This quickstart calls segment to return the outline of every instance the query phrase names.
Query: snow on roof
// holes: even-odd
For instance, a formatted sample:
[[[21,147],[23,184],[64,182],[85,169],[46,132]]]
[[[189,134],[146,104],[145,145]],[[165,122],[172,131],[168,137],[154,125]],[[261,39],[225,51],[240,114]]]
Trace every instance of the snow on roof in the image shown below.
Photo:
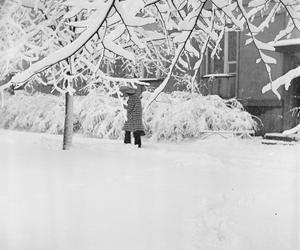
[[[296,38],[292,39],[280,40],[275,42],[271,42],[270,44],[275,47],[283,47],[287,46],[300,45],[300,38]]]
[[[300,38],[295,38],[291,39],[281,40],[274,42],[270,42],[269,44],[274,47],[276,52],[286,53],[291,54],[299,53],[300,51]]]

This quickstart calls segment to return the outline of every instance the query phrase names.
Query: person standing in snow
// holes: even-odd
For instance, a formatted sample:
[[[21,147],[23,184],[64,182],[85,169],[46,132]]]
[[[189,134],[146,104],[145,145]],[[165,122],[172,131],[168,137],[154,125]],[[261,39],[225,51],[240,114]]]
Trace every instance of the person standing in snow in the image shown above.
[[[123,91],[128,97],[127,105],[125,108],[127,111],[127,120],[124,125],[123,129],[125,132],[124,143],[126,144],[130,144],[131,142],[131,132],[133,132],[134,140],[134,144],[138,146],[140,149],[141,145],[141,136],[145,135],[143,123],[142,118],[142,109],[141,98],[143,90],[143,86],[137,85],[137,89],[136,89],[125,87],[120,91]]]

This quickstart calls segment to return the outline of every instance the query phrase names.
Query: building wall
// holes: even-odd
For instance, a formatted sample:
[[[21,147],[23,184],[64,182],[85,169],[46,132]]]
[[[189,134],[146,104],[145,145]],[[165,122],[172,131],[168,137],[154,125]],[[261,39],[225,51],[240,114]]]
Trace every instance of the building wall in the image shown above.
[[[202,78],[200,87],[200,92],[204,95],[210,95],[208,94],[218,95],[223,98],[226,99],[236,97],[235,90],[236,80],[236,76],[230,76],[226,77],[222,77],[206,78]]]
[[[288,92],[281,87],[279,91],[282,97],[280,101],[272,91],[262,94],[262,88],[271,81],[270,80],[265,65],[261,62],[256,64],[256,61],[259,57],[259,53],[253,43],[245,45],[246,41],[249,37],[247,35],[248,31],[242,31],[239,36],[238,61],[238,69],[236,78],[233,77],[229,80],[225,78],[206,79],[202,79],[201,92],[204,94],[217,94],[224,98],[237,97],[242,103],[247,111],[256,117],[259,127],[258,135],[268,132],[280,132],[295,126],[296,117],[291,114],[291,109],[295,107],[295,101],[292,99],[295,92],[291,87]],[[275,58],[277,63],[271,66],[272,79],[275,80],[294,67],[299,65],[299,61],[295,61],[295,56],[284,53],[263,51],[267,54]],[[286,13],[278,13],[275,19],[275,22],[270,24],[268,29],[257,37],[260,41],[267,42],[273,41],[279,31],[285,28],[287,21]],[[293,32],[292,38],[300,38],[300,32]],[[255,20],[256,25],[260,23],[264,17],[260,17]],[[300,95],[300,89],[297,93]]]
[[[245,44],[247,37],[246,32],[242,32],[240,37],[239,50],[238,91],[238,99],[240,99],[244,105],[245,109],[255,116],[259,118],[262,124],[259,124],[259,129],[258,134],[263,134],[266,132],[279,132],[283,130],[284,117],[283,112],[284,101],[278,99],[272,91],[269,91],[263,95],[262,90],[263,86],[270,82],[269,77],[264,64],[261,62],[256,64],[256,60],[259,58],[259,54],[253,43],[246,45]],[[268,29],[257,38],[260,40],[266,42],[272,41],[278,32],[285,27],[286,19],[285,14],[282,13],[277,15],[274,23],[271,23]],[[271,65],[272,79],[276,79],[285,73],[284,62],[284,57],[283,53],[273,52],[270,55],[276,59],[277,64]],[[278,91],[283,95],[283,88]],[[258,18],[256,21],[261,22]]]
[[[262,95],[262,91],[263,86],[270,82],[265,66],[262,62],[256,64],[256,60],[259,58],[259,54],[253,43],[245,46],[246,39],[248,39],[247,32],[243,31],[240,37],[239,50],[239,70],[238,74],[239,78],[239,88],[238,97],[242,99],[273,100],[277,98],[274,93],[270,92]],[[257,38],[262,41],[272,41],[280,29],[284,27],[285,22],[285,18],[284,14],[281,14],[276,17],[276,21],[270,25],[269,29]],[[279,77],[283,74],[283,55],[280,53],[272,52],[272,56],[277,60],[277,64],[271,66],[272,72],[272,79],[275,79]]]

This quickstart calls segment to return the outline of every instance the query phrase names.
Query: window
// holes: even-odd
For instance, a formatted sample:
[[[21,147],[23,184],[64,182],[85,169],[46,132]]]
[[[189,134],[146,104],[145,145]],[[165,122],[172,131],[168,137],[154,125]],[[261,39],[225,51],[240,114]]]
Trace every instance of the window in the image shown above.
[[[213,58],[210,57],[212,51],[210,48],[206,50],[206,59],[204,63],[204,72],[206,75],[209,74],[221,74],[236,73],[237,69],[237,54],[238,36],[238,32],[234,31],[224,32],[224,36],[220,44],[221,49],[218,54],[218,57],[216,56]]]

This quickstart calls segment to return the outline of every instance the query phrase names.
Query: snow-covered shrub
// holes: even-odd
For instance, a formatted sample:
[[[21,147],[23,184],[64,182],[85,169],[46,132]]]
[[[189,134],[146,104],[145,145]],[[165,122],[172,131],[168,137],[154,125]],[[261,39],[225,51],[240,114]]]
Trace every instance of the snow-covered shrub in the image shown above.
[[[204,131],[211,130],[225,130],[238,132],[239,131],[252,130],[256,128],[256,124],[249,113],[243,110],[242,106],[236,99],[225,100],[216,95],[204,96],[197,94],[192,94],[185,92],[174,92],[170,94],[162,94],[162,98],[156,102],[153,103],[145,117],[146,126],[153,139],[181,140],[184,138],[192,138],[199,137]],[[145,93],[145,99],[149,98],[149,94]]]
[[[64,96],[59,97],[54,95],[38,94],[31,95],[25,92],[18,91],[15,95],[11,96],[6,99],[4,107],[0,109],[0,127],[5,128],[27,130],[37,132],[45,132],[55,134],[63,134],[64,116]],[[82,96],[74,96],[74,131],[80,133],[87,135],[91,135],[103,138],[119,138],[121,133],[123,124],[125,119],[117,98],[109,97],[95,91],[84,97]]]
[[[81,127],[79,132],[87,135],[91,135],[103,138],[110,138],[115,139],[120,137],[122,132],[122,128],[125,120],[124,116],[122,112],[122,108],[117,98],[110,97],[106,95],[94,91],[83,97],[75,97],[75,102],[74,104],[75,108],[74,112],[77,118],[81,123]]]
[[[157,101],[152,104],[144,115],[144,123],[147,136],[151,137],[155,140],[181,140],[185,138],[195,138],[200,136],[204,131],[211,130],[228,130],[237,132],[247,130],[252,130],[256,128],[256,124],[249,113],[243,110],[242,106],[236,99],[224,100],[218,96],[205,96],[183,92],[174,92],[170,94],[163,93],[158,97]],[[64,98],[51,95],[38,94],[30,95],[20,92],[13,96],[9,97],[6,101],[4,108],[0,108],[0,127],[15,129],[22,129],[39,132],[58,133],[63,133],[64,113]],[[119,100],[97,91],[93,91],[86,96],[74,96],[74,131],[86,135],[90,135],[102,138],[109,138],[114,139],[123,137],[122,129],[125,119]],[[145,104],[151,95],[148,91],[143,93],[142,103]]]
[[[54,95],[38,94],[31,95],[25,92],[19,92],[7,99],[3,108],[0,109],[0,127],[12,129],[21,129],[28,130],[36,132],[46,132],[55,134],[63,132],[64,114],[64,98],[55,96]]]

